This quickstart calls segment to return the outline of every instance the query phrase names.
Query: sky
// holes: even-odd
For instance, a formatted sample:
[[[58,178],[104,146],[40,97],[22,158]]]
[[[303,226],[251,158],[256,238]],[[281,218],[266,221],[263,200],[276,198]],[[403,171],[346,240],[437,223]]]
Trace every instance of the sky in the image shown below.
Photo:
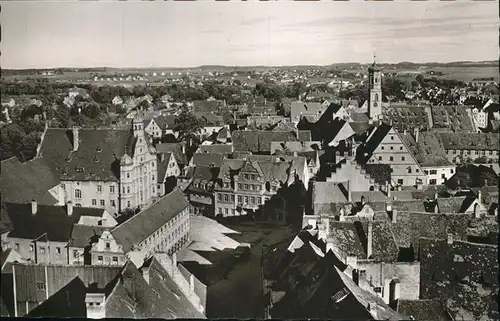
[[[62,1],[2,1],[1,19],[2,23],[1,68],[108,67],[191,67],[205,65],[247,66],[324,65],[347,62],[371,63],[375,52],[377,61],[387,63],[407,61],[414,62],[439,62],[498,60],[499,7],[497,1],[437,2],[422,1],[368,2],[347,1],[333,2],[217,2],[209,1],[184,2]]]

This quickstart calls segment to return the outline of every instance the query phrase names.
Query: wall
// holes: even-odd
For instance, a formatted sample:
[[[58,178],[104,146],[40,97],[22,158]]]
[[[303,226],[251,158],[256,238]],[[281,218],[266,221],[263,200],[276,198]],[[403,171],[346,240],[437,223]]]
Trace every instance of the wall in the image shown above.
[[[150,153],[142,130],[135,131],[137,138],[137,142],[132,160],[132,164],[124,165],[120,166],[120,177],[121,209],[129,208],[144,207],[152,201],[152,198],[157,196],[157,159],[155,153]]]
[[[118,183],[113,181],[106,182],[100,181],[65,181],[61,181],[61,186],[64,191],[64,205],[70,200],[75,206],[80,203],[82,207],[103,208],[110,213],[113,214],[117,213],[119,209],[118,206],[119,196]],[[81,190],[81,198],[76,198],[75,193],[76,188],[77,189]],[[101,192],[98,191],[98,185],[101,185]],[[102,199],[106,205],[102,206],[101,204]],[[115,206],[112,206],[111,202],[113,199]],[[93,205],[92,200],[96,201],[95,205]]]
[[[449,150],[445,150],[445,152],[449,161],[456,164],[459,163],[458,159],[461,156],[466,159],[466,158],[470,158],[473,160],[484,156],[492,160],[493,163],[498,163],[499,159],[499,150],[461,150],[451,149]]]
[[[331,182],[343,183],[344,185],[348,180],[351,191],[369,191],[371,186],[375,186],[375,182],[352,158],[348,158],[345,164],[341,164],[341,167],[336,170],[336,172],[332,173],[330,178],[327,178],[326,181]]]
[[[61,264],[68,264],[68,259],[67,242],[52,242],[46,243],[42,237],[41,240],[36,242],[37,250],[36,254],[38,262],[42,263]],[[31,242],[34,240],[29,239],[13,238],[7,237],[6,241],[8,245],[6,246],[13,249],[20,254],[22,258],[35,262],[35,243]],[[40,248],[45,248],[45,255],[41,252]]]
[[[98,241],[92,245],[91,254],[91,265],[113,265],[122,266],[125,262],[125,254],[121,245],[117,243],[117,242],[109,231],[104,231]],[[109,243],[109,247],[105,246]],[[100,257],[103,260],[99,260]]]
[[[109,214],[105,209],[102,216],[103,217],[87,216],[81,216],[77,224],[80,225],[92,226],[113,227],[117,225],[117,222],[114,217]],[[101,224],[98,223],[101,222]]]
[[[429,185],[438,185],[443,184],[455,174],[456,170],[456,166],[452,165],[451,166],[439,167],[423,167],[424,173],[427,174],[428,182]],[[431,174],[434,170],[436,174]],[[435,179],[435,182],[431,181]]]

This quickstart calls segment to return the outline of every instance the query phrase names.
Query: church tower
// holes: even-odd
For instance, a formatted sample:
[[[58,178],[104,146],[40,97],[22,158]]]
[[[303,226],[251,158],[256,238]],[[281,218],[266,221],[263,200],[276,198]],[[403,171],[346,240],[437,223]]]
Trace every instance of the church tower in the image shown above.
[[[369,68],[369,87],[368,110],[368,115],[370,120],[376,120],[381,119],[382,109],[382,100],[381,77],[381,70],[376,66],[375,59],[375,55],[373,64]]]

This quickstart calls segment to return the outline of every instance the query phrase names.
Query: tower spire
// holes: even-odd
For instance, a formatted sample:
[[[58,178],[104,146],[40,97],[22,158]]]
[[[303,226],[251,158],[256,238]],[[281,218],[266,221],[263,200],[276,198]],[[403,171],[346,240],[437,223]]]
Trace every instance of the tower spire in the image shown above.
[[[376,62],[376,54],[374,51],[373,56],[373,66],[375,66]]]

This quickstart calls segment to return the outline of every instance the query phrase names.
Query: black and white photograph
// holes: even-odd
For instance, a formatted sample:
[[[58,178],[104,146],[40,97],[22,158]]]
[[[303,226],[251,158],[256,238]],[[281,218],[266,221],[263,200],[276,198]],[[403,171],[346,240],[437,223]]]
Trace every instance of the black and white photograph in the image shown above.
[[[499,321],[499,285],[498,238],[500,121],[499,82],[499,1],[235,1],[1,0],[0,158],[1,252],[0,313],[2,318],[230,319],[235,320],[292,319],[423,321]]]

